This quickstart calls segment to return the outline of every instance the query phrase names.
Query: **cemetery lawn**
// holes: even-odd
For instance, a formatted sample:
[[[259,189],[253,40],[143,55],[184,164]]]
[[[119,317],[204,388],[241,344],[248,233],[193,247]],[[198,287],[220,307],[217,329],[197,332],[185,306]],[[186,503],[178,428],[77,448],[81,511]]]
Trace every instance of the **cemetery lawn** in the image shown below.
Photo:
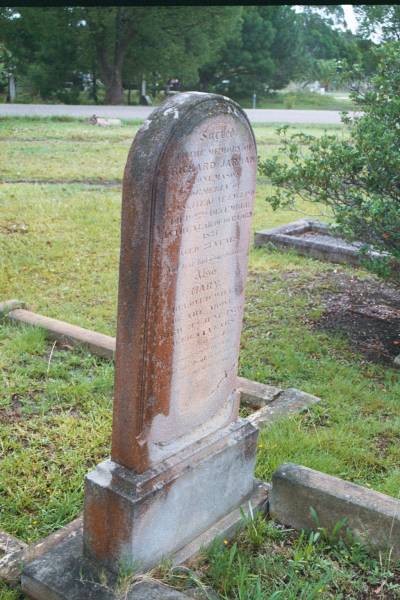
[[[302,91],[297,92],[277,93],[276,95],[263,98],[257,97],[257,108],[272,109],[291,109],[314,110],[324,110],[347,111],[356,110],[356,106],[350,99],[343,97],[339,94],[328,94],[322,95],[317,93]],[[244,99],[241,105],[246,108],[252,108],[251,94],[249,98]]]
[[[257,476],[268,481],[274,469],[283,462],[295,462],[364,485],[393,496],[400,497],[400,376],[384,360],[372,362],[346,334],[318,326],[325,313],[326,294],[335,295],[341,287],[365,286],[367,292],[378,281],[363,270],[323,263],[289,253],[285,254],[264,249],[251,249],[245,316],[240,359],[240,376],[282,387],[295,387],[320,397],[322,402],[305,414],[279,422],[259,435]],[[119,128],[97,128],[77,120],[37,119],[0,119],[1,172],[0,177],[0,301],[17,297],[25,301],[31,310],[115,336],[121,188],[120,184],[127,153],[138,124],[125,123]],[[108,455],[110,444],[113,367],[108,361],[46,341],[42,332],[4,322],[0,324],[0,495],[1,499],[0,528],[30,543],[71,521],[82,509],[84,473]],[[373,598],[400,598],[386,587],[396,579],[393,566],[375,564],[358,549],[344,550],[329,542],[296,536],[268,523],[255,544],[247,533],[234,544],[210,554],[201,574],[217,588],[221,598],[368,598],[361,585],[376,586]],[[270,189],[267,180],[259,179],[254,229],[268,228],[294,220],[300,216],[288,211],[272,212],[264,200]],[[276,125],[256,125],[255,129],[260,157],[277,149]],[[293,577],[293,595],[267,595],[285,588],[288,563]],[[0,586],[0,600],[16,600],[18,593]],[[318,207],[304,203],[299,205],[305,215],[318,215]],[[295,129],[317,134],[324,130],[313,125]],[[261,595],[256,596],[255,578],[260,573]],[[344,136],[340,125],[323,129]],[[307,595],[297,595],[308,580],[310,586]],[[239,573],[248,588],[240,595]],[[226,576],[228,567],[235,570],[229,583]]]

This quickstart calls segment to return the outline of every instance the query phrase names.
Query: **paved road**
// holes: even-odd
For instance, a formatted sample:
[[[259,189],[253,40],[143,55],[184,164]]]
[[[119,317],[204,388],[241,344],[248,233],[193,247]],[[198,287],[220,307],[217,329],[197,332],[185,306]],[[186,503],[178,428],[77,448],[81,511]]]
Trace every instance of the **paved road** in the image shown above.
[[[109,118],[134,119],[146,119],[151,112],[153,108],[142,106],[104,106],[82,105],[46,105],[24,104],[0,104],[0,116],[37,116],[41,117],[54,116],[91,117],[94,113],[98,116]],[[340,112],[323,110],[247,109],[246,111],[252,123],[304,123],[327,124],[340,124]]]

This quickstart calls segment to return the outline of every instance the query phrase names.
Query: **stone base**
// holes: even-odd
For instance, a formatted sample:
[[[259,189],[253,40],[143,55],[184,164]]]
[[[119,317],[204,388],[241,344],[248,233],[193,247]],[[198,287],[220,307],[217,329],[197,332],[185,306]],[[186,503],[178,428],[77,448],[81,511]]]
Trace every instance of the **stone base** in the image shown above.
[[[89,561],[82,556],[82,531],[78,531],[65,539],[54,549],[32,563],[25,569],[21,578],[22,590],[28,597],[38,600],[118,600],[122,598],[128,600],[187,600],[187,596],[176,591],[169,587],[145,578],[132,583],[129,590],[126,588],[129,582],[118,578],[105,570],[99,570]]]
[[[258,430],[246,420],[239,419],[233,423],[188,447],[142,474],[138,474],[109,460],[105,461],[86,477],[84,517],[84,554],[111,571],[117,572],[122,568],[132,568],[138,572],[146,571],[187,544],[250,497],[254,490],[254,471]]]
[[[82,549],[83,532],[81,528],[72,532],[56,546],[40,557],[31,562],[25,569],[22,576],[22,590],[28,597],[39,600],[121,600],[121,596],[127,600],[189,600],[187,596],[146,576],[140,578],[127,589],[127,583],[105,569],[97,569],[92,562],[83,556]],[[171,557],[173,564],[180,564],[196,556],[200,550],[210,544],[215,538],[230,539],[243,524],[243,514],[247,516],[249,512],[266,511],[268,485],[256,482],[255,491],[247,501],[220,520],[194,540]]]

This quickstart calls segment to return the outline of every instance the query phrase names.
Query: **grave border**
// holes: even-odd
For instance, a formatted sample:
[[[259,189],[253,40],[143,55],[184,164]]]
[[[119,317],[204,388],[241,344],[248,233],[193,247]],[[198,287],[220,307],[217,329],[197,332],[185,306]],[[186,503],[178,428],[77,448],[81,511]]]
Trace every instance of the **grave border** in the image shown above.
[[[363,244],[359,242],[350,243],[336,236],[330,225],[313,219],[301,219],[279,227],[267,230],[261,230],[254,233],[254,245],[256,248],[270,245],[284,251],[288,251],[292,250],[302,255],[325,261],[342,264],[349,264],[355,266],[361,266],[363,256],[359,252]],[[332,238],[332,243],[320,240],[314,240],[300,237],[296,237],[308,232],[320,233]],[[369,251],[366,256],[369,258],[378,259],[384,257],[384,254],[376,251]]]

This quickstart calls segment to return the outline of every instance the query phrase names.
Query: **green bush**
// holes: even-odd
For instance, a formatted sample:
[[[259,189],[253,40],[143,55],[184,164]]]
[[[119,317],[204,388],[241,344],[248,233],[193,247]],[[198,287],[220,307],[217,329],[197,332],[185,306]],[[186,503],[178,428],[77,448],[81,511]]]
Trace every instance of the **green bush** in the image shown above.
[[[390,43],[377,50],[380,59],[377,73],[362,92],[354,92],[351,96],[363,114],[351,117],[343,112],[342,121],[349,126],[350,137],[346,138],[325,134],[319,138],[304,134],[288,135],[288,127],[279,129],[282,139],[280,153],[259,163],[259,172],[270,178],[275,192],[267,199],[275,209],[279,207],[293,205],[297,196],[327,205],[334,215],[338,229],[347,239],[358,239],[365,243],[364,252],[372,247],[387,254],[381,261],[370,261],[370,268],[383,274],[391,274],[399,279],[400,241],[400,43]]]

